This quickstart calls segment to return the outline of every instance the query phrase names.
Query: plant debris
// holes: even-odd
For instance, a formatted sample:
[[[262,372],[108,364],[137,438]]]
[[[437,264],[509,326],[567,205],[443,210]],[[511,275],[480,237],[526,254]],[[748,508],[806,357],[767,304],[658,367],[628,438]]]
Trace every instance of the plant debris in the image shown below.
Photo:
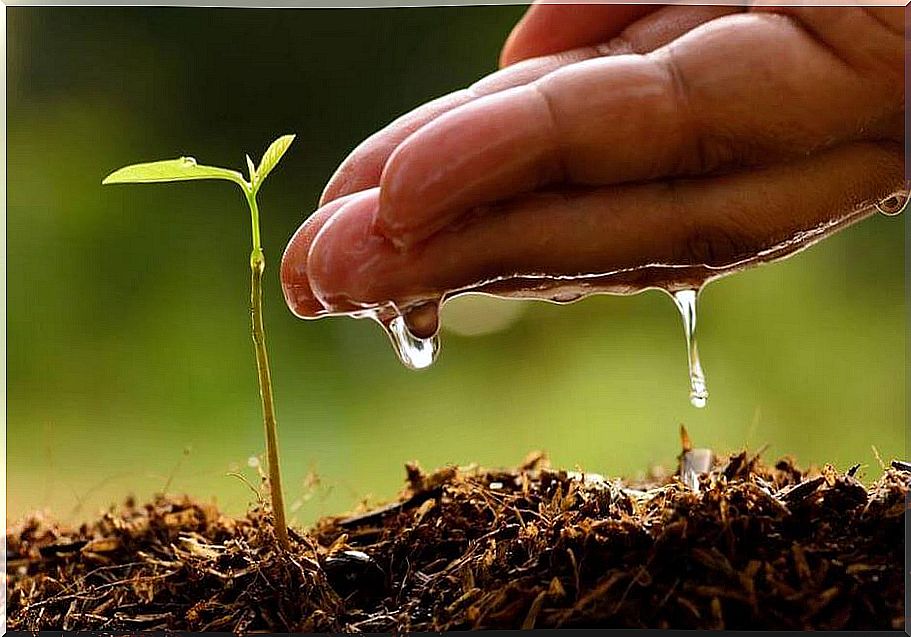
[[[210,506],[185,498],[161,497],[141,507],[131,502],[78,529],[64,529],[35,516],[7,532],[8,625],[11,630],[162,630],[254,632],[389,632],[570,627],[624,627],[736,629],[900,629],[903,625],[903,525],[911,476],[911,465],[895,460],[869,488],[856,479],[857,467],[841,474],[830,466],[804,472],[786,458],[769,467],[745,452],[722,458],[686,447],[675,475],[628,482],[550,468],[543,454],[532,455],[515,471],[449,467],[426,475],[415,463],[407,466],[407,486],[394,503],[360,514],[322,519],[308,534],[291,533],[292,551],[282,551],[275,542],[269,513],[261,505],[239,519],[227,518]]]

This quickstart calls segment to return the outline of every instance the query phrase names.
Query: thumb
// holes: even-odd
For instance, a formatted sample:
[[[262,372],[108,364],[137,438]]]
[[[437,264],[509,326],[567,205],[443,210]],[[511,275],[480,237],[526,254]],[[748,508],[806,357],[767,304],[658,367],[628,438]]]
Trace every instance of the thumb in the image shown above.
[[[618,35],[630,24],[640,18],[659,9],[663,5],[643,5],[639,4],[625,5],[601,4],[548,4],[536,3],[531,6],[510,34],[500,54],[500,66],[504,67],[525,59],[558,53],[572,49],[604,43]]]

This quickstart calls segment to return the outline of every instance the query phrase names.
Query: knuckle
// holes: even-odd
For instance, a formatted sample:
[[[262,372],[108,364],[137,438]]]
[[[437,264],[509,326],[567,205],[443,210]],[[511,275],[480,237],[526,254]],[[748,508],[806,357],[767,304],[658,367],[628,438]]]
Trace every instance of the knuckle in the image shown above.
[[[703,126],[694,105],[693,90],[687,73],[682,69],[673,48],[669,48],[662,54],[654,57],[663,73],[669,103],[674,105],[676,125],[676,136],[680,141],[679,153],[672,172],[679,175],[703,174],[713,172],[732,163],[738,154],[735,150],[735,145],[718,133],[709,134],[707,127]]]
[[[710,174],[722,170],[741,166],[747,164],[748,144],[740,143],[734,143],[732,139],[720,134],[709,134],[703,133],[697,135],[693,143],[693,165],[689,168],[697,174]]]

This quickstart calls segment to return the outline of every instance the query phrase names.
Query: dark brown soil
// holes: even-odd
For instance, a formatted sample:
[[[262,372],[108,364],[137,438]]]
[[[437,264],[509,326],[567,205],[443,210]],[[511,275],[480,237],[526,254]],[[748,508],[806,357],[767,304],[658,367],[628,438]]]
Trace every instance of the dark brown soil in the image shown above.
[[[33,517],[7,533],[10,630],[130,630],[158,629],[243,632],[410,631],[499,628],[600,627],[835,629],[901,628],[903,624],[903,522],[911,477],[911,466],[896,461],[869,487],[831,467],[803,472],[786,459],[769,468],[744,452],[715,461],[697,449],[682,454],[683,473],[635,484],[551,470],[541,456],[532,457],[514,471],[445,468],[428,476],[410,464],[406,489],[392,505],[346,518],[323,519],[308,535],[292,534],[294,550],[285,554],[274,545],[268,514],[259,507],[240,520],[223,517],[213,508],[187,499],[162,497],[142,507],[131,503],[79,529],[62,529]]]

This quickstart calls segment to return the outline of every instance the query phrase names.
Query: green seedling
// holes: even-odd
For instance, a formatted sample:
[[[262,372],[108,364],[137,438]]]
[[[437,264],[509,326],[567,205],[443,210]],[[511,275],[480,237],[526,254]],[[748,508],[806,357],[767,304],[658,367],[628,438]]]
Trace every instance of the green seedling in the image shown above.
[[[101,184],[155,183],[212,179],[229,181],[238,185],[244,194],[251,214],[252,250],[250,258],[251,276],[251,302],[252,336],[254,344],[265,432],[270,492],[276,539],[283,549],[290,549],[281,484],[276,420],[262,311],[262,277],[265,265],[264,253],[261,247],[259,213],[256,196],[266,178],[276,166],[294,139],[295,135],[285,135],[274,141],[265,152],[258,166],[246,155],[249,179],[245,179],[240,172],[224,168],[200,165],[191,157],[130,165],[113,172],[103,180]]]

